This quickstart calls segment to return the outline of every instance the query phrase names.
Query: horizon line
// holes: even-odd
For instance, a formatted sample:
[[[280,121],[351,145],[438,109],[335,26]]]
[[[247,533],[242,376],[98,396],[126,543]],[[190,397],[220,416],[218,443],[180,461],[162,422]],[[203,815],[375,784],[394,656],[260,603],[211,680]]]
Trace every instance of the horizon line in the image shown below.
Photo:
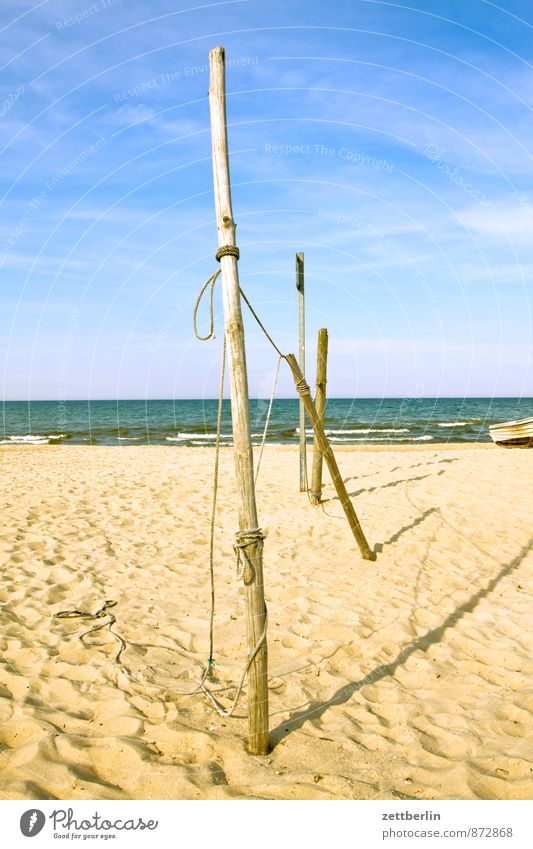
[[[508,399],[533,400],[533,395],[422,395],[398,394],[400,395],[364,396],[328,396],[326,400],[337,400],[360,401],[374,400],[378,401],[389,400],[409,400],[413,401],[432,400],[483,400]],[[18,399],[3,399],[1,404],[14,403],[51,403],[62,405],[71,403],[132,402],[140,402],[144,403],[158,401],[170,402],[185,401],[219,401],[217,396],[211,397],[165,397],[142,398],[128,397],[118,398],[114,397],[102,398],[81,398],[59,399],[48,398]],[[300,400],[297,395],[276,397],[273,401]],[[249,401],[266,401],[265,397],[249,396]],[[223,401],[231,401],[231,396],[224,397]]]

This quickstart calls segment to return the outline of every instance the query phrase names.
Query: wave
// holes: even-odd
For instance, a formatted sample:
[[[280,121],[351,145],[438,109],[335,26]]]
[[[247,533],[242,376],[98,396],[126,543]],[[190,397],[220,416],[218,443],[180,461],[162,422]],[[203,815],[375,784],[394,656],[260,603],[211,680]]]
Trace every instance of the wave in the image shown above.
[[[178,432],[177,436],[167,436],[165,441],[172,441],[170,442],[179,441],[202,440],[216,440],[216,434],[196,433],[186,433]],[[232,434],[221,434],[221,439],[233,439]]]
[[[359,429],[343,429],[333,430],[335,429],[325,430],[326,435],[355,434],[384,433],[408,433],[410,428],[369,428],[365,429],[361,428]]]
[[[466,426],[472,423],[468,422],[460,421],[458,422],[450,422],[436,423],[438,427],[459,427]]]
[[[0,441],[0,444],[48,444],[52,441],[56,441],[67,438],[67,434],[58,434],[40,435],[28,434],[24,436],[20,435],[10,435],[5,439]]]
[[[346,437],[348,438],[340,437],[332,437],[329,442],[336,443],[373,442],[401,442],[424,441],[428,441],[433,439],[433,436],[429,435],[422,435],[424,436],[412,437],[389,437],[385,438],[375,437]]]
[[[365,428],[343,429],[325,429],[325,434],[329,436],[359,434],[382,433],[407,433],[411,430],[408,428],[396,428],[387,427],[383,428]],[[311,436],[315,435],[313,429],[306,429],[306,435]],[[300,428],[298,427],[294,430],[295,434],[300,434]]]
[[[210,444],[203,441],[195,440],[191,440],[191,445],[196,446],[206,447],[207,444]],[[233,442],[229,443],[225,443],[223,447],[231,447],[233,446]]]
[[[174,436],[170,436],[166,437],[166,441],[186,441],[199,440],[212,441],[216,440],[216,434],[206,433],[194,433],[178,432],[178,434]],[[233,440],[233,434],[221,434],[220,437],[223,440]],[[262,432],[260,433],[250,433],[251,438],[262,438],[263,434]]]

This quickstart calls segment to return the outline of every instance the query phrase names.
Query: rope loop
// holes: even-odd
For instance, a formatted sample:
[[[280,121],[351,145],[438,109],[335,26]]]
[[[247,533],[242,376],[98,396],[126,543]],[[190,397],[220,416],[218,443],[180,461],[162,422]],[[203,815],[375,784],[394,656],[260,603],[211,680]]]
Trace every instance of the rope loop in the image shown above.
[[[215,255],[216,260],[219,262],[223,256],[234,256],[238,261],[240,257],[240,251],[237,246],[227,245],[223,246],[219,247]]]
[[[214,325],[214,289],[216,281],[222,270],[219,269],[210,276],[203,286],[196,301],[193,312],[193,327],[196,338],[200,341],[207,341],[215,338]],[[205,293],[210,285],[209,298],[209,331],[207,335],[203,336],[199,334],[197,326],[197,315],[201,301]],[[239,260],[240,252],[238,246],[224,245],[219,248],[215,255],[218,263],[223,256],[234,256]]]
[[[204,284],[199,294],[194,307],[193,314],[193,327],[196,338],[200,341],[206,341],[215,337],[214,328],[214,307],[213,303],[214,293],[214,289],[216,281],[222,270],[218,269]],[[200,335],[197,328],[197,315],[202,298],[206,290],[211,283],[209,295],[209,311],[210,327],[208,335],[204,336]]]

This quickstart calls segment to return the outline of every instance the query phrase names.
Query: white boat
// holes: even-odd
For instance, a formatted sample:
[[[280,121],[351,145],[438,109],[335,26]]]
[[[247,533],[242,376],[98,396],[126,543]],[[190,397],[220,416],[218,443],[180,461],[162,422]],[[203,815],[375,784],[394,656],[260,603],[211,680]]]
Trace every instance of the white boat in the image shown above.
[[[489,432],[492,439],[497,445],[508,446],[533,447],[533,418],[527,418],[525,419],[496,424],[489,427]]]

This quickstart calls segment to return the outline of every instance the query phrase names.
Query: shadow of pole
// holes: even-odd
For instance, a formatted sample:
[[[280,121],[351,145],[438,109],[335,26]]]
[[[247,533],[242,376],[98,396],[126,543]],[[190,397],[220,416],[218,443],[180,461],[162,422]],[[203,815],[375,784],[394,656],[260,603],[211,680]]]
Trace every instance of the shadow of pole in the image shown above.
[[[533,537],[514,559],[502,567],[495,577],[484,587],[470,597],[466,602],[455,609],[440,626],[427,632],[404,647],[393,661],[379,666],[362,679],[343,686],[326,702],[311,701],[306,709],[295,714],[288,720],[271,731],[272,748],[293,731],[303,726],[310,718],[321,719],[329,708],[346,703],[356,693],[365,686],[379,681],[394,674],[397,668],[405,663],[411,655],[418,651],[426,651],[432,645],[441,641],[447,631],[452,628],[468,613],[472,613],[479,603],[493,591],[502,579],[518,567],[533,547]]]
[[[406,483],[422,480],[429,477],[442,475],[446,471],[441,469],[438,473],[423,475],[394,481],[384,484],[366,488],[363,488],[353,492],[348,493],[349,497],[356,497],[364,493],[369,493],[400,485]],[[332,496],[329,498],[325,499],[320,503],[324,503],[339,500],[338,496]]]
[[[403,527],[388,539],[382,543],[376,543],[374,547],[375,553],[382,553],[384,546],[391,544],[397,541],[402,535],[420,524],[427,518],[434,513],[439,512],[439,508],[435,507],[429,508],[409,524]]]

